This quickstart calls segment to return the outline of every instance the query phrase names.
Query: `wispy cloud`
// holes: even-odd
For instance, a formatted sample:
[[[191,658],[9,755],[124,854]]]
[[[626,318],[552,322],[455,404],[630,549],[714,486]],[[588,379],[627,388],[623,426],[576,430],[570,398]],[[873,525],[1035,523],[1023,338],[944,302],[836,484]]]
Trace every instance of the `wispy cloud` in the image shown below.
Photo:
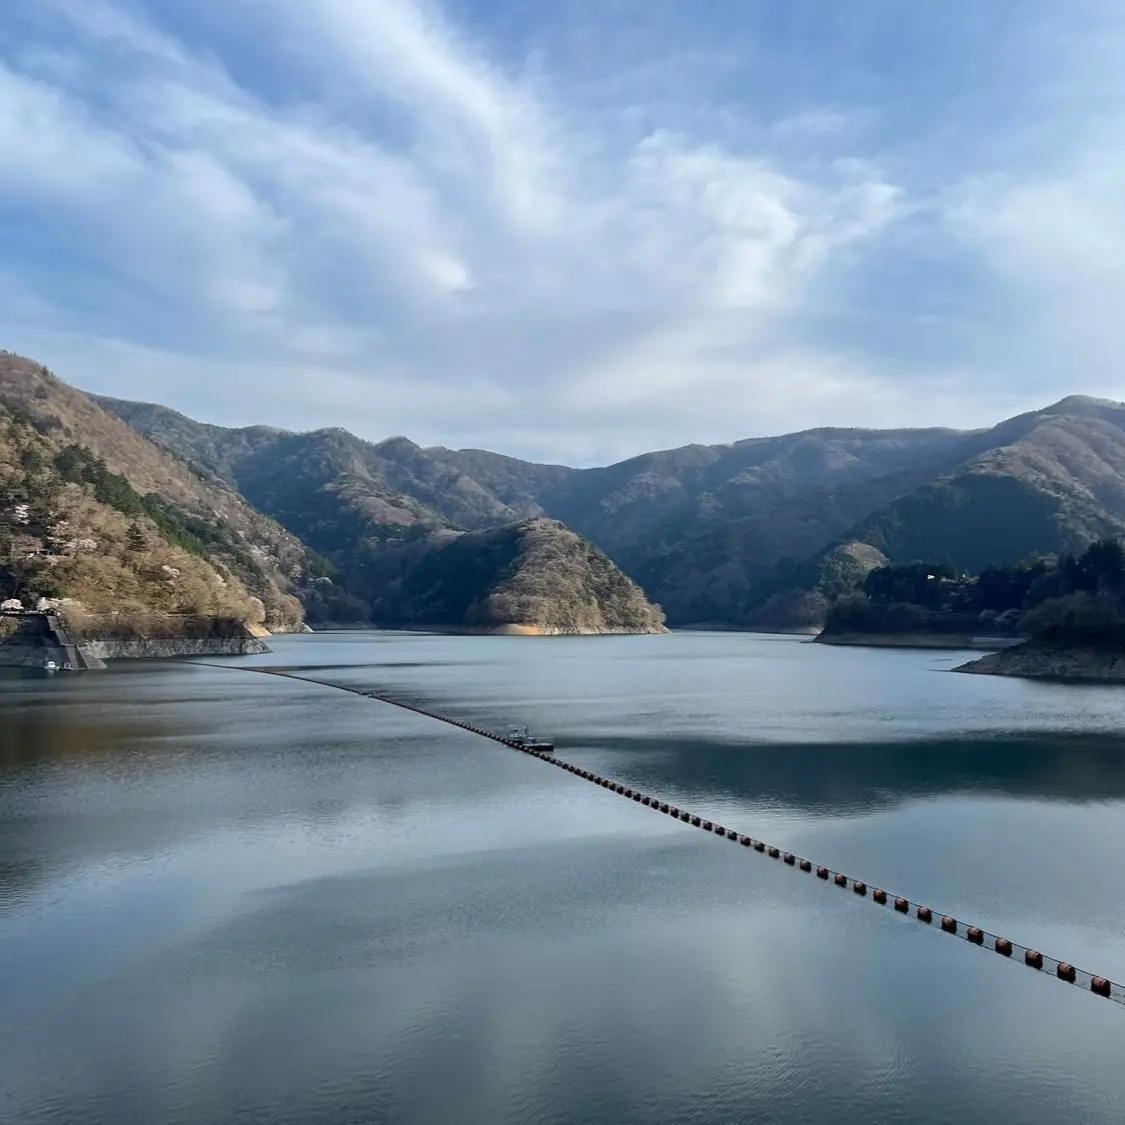
[[[626,2],[594,23],[562,4],[528,25],[498,0],[464,23],[436,4],[402,0],[252,0],[228,6],[129,0],[41,0],[0,31],[0,228],[13,248],[0,265],[0,328],[6,346],[34,352],[68,378],[99,391],[161,400],[216,421],[324,425],[571,460],[602,459],[657,444],[725,439],[800,425],[985,421],[987,413],[1080,388],[1111,394],[1110,359],[1123,343],[1113,311],[1125,294],[1125,165],[1100,153],[1125,116],[1125,91],[1115,85],[1125,37],[1106,5],[1077,0],[1063,52],[1043,53],[1060,28],[1052,7],[1031,4],[1014,41],[999,0],[987,21],[972,4],[899,21],[888,42],[873,0],[851,6],[850,34],[787,22],[783,0],[758,0],[740,20]],[[947,67],[981,91],[974,116],[945,117],[938,65],[902,57],[936,41]],[[1089,382],[1047,364],[1078,339]],[[984,76],[1002,53],[1014,93]]]

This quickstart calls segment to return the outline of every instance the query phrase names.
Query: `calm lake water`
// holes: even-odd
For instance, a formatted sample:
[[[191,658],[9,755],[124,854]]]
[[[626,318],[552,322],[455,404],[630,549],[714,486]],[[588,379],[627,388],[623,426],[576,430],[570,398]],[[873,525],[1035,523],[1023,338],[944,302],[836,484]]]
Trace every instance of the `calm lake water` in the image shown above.
[[[321,687],[219,668],[167,663],[118,666],[105,673],[0,679],[0,1120],[7,1125],[474,1123],[647,1123],[1114,1122],[1125,1120],[1125,1010],[1056,982],[473,736],[377,702]],[[496,729],[526,721],[574,762],[1123,982],[1125,975],[1125,691],[944,674],[964,654],[837,649],[754,635],[684,633],[663,637],[525,639],[346,633],[276,639],[272,655],[225,661],[231,668],[286,667],[336,682],[381,689]]]

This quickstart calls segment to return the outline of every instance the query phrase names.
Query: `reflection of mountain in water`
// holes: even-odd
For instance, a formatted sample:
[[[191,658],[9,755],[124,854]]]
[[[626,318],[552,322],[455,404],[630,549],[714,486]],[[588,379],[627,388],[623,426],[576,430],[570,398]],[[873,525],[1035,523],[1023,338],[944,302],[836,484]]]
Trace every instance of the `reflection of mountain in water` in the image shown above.
[[[836,815],[857,815],[919,797],[953,794],[975,794],[1074,802],[1125,799],[1125,739],[1103,734],[1044,734],[983,735],[952,739],[858,744],[854,743],[737,745],[713,740],[668,738],[647,734],[633,738],[616,736],[599,739],[598,746],[621,756],[618,772],[655,794],[671,785],[751,800],[764,800]]]

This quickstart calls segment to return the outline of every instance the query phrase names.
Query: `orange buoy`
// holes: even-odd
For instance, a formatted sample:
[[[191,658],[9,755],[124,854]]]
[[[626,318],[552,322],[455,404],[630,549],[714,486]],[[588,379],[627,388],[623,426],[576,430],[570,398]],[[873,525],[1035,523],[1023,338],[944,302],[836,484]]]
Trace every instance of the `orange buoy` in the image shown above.
[[[796,857],[790,853],[786,853],[784,857],[784,862],[789,865],[794,865],[796,862]]]
[[[699,827],[703,824],[700,817],[693,815],[690,819],[691,826]]]
[[[768,853],[771,858],[779,858],[781,853],[777,847],[772,846],[768,848]]]
[[[995,942],[995,952],[1003,956],[1010,957],[1012,953],[1012,943],[1007,939],[998,936]]]
[[[846,886],[848,881],[846,876],[842,874],[836,874],[834,880],[837,885],[842,887]]]
[[[861,881],[856,880],[853,884],[853,890],[857,895],[866,896],[866,885]]]
[[[1025,964],[1036,969],[1043,969],[1043,955],[1035,950],[1028,949],[1025,953]]]
[[[1091,991],[1104,997],[1111,997],[1111,985],[1109,979],[1096,976],[1091,979]]]
[[[828,879],[830,873],[826,867],[821,866],[817,868],[817,876],[824,880]]]
[[[932,922],[932,912],[930,908],[923,906],[919,906],[917,909],[917,918],[921,921],[927,923]]]
[[[974,926],[970,926],[967,931],[967,937],[969,941],[979,945],[983,945],[983,931],[978,927]]]
[[[953,933],[957,933],[957,922],[952,918],[948,916],[944,916],[941,920],[941,928],[946,932]]]
[[[1057,976],[1061,979],[1074,984],[1076,978],[1076,971],[1073,966],[1065,962],[1060,962],[1057,967]]]
[[[812,866],[811,862],[806,859],[801,859],[799,865],[801,870],[805,872],[809,872],[812,870]]]
[[[763,841],[758,840],[753,843],[754,848],[757,852],[761,853],[765,851],[765,845]]]
[[[876,889],[873,893],[873,898],[876,903],[881,904],[886,904],[887,900],[887,895],[885,891],[881,889]]]
[[[902,897],[896,897],[894,905],[896,911],[907,913],[910,905],[908,900]]]

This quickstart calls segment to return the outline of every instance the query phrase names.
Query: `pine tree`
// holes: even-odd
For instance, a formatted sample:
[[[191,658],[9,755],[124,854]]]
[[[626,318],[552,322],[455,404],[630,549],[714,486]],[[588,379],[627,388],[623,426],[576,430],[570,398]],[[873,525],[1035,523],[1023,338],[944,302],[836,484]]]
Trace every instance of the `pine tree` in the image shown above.
[[[129,551],[138,552],[144,551],[147,547],[147,542],[144,531],[136,521],[129,524],[126,536],[126,546]]]

